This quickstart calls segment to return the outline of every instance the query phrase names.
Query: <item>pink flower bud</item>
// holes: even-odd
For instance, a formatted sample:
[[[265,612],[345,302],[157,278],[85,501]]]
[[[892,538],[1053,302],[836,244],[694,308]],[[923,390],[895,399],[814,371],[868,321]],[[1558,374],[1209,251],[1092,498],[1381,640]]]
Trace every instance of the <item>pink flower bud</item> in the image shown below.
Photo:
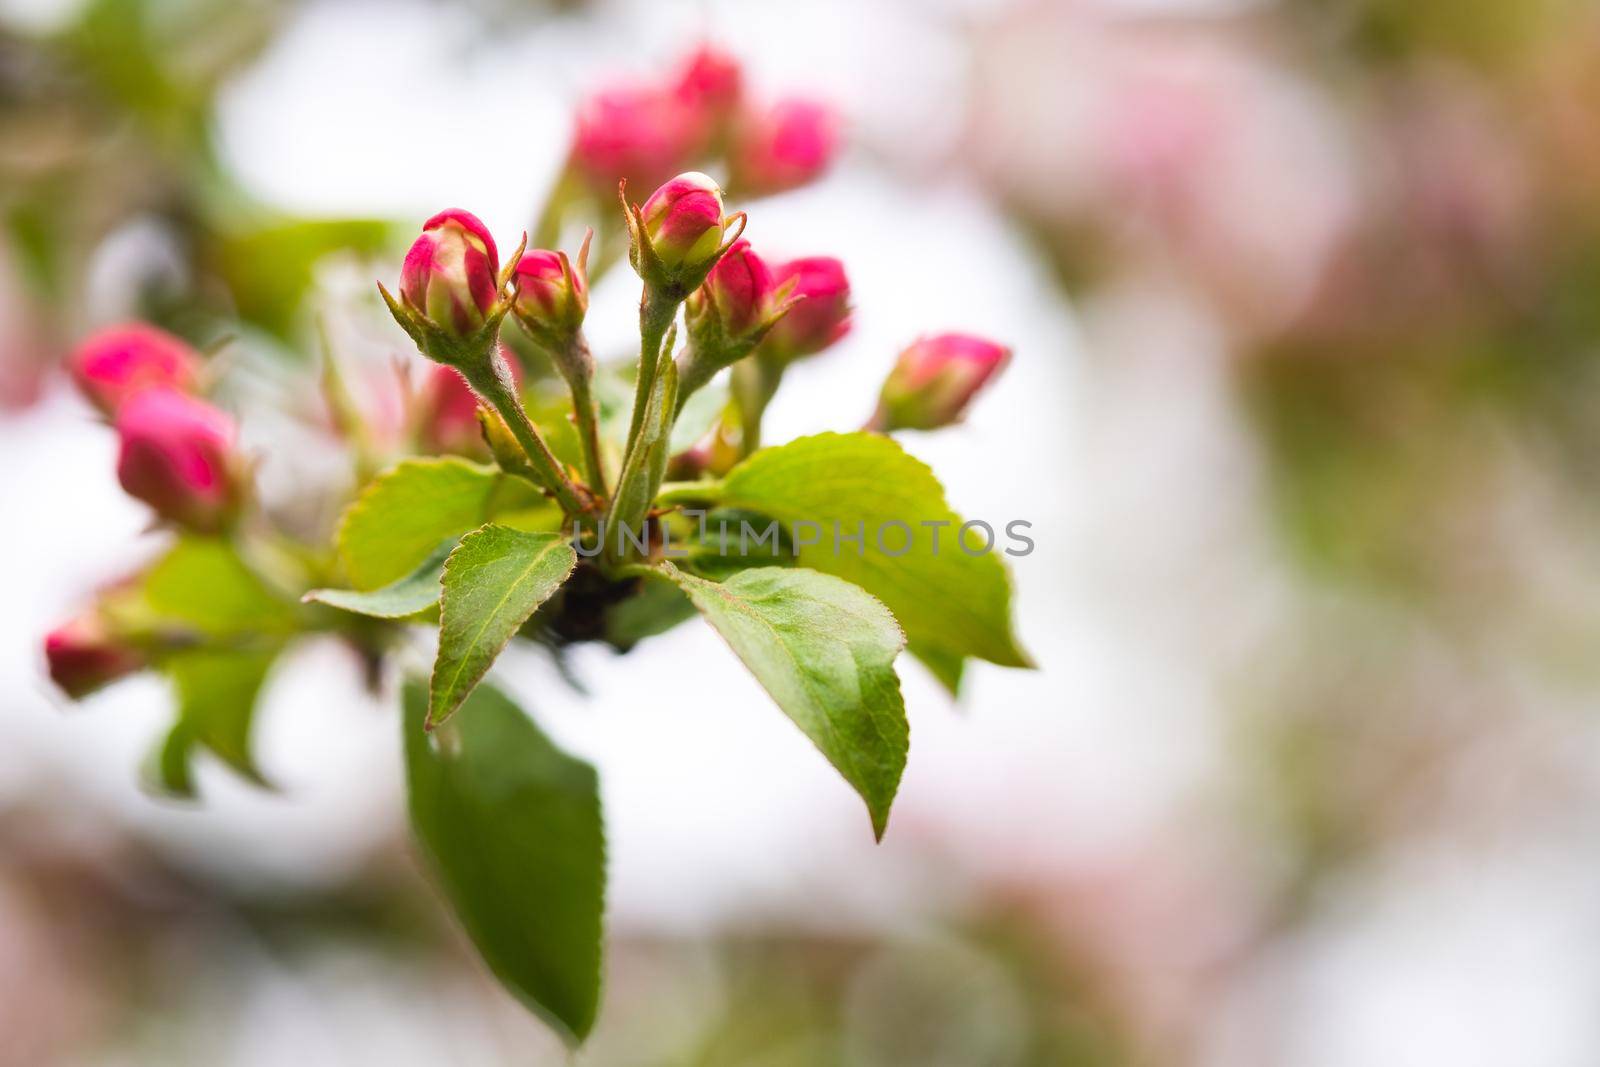
[[[708,44],[703,44],[683,59],[673,83],[673,94],[681,101],[696,112],[707,125],[713,127],[724,122],[732,115],[740,100],[743,77],[739,62],[733,56]]]
[[[687,172],[672,179],[658,188],[645,203],[641,212],[647,236],[658,259],[669,269],[684,264],[702,264],[715,254],[722,241],[724,222],[721,189],[713,179],[700,172]]]
[[[722,335],[727,338],[736,338],[748,333],[757,326],[769,311],[774,288],[772,273],[765,263],[751,248],[748,241],[739,239],[710,271],[704,284],[688,298],[688,314],[694,319],[713,307],[720,322]]]
[[[477,414],[481,402],[458,371],[448,366],[435,364],[431,367],[422,398],[424,416],[420,432],[423,447],[429,451],[473,456],[482,455],[486,450]],[[518,359],[503,355],[519,391],[522,383],[522,372]]]
[[[643,188],[657,185],[690,163],[704,136],[694,110],[675,94],[653,87],[620,85],[588,97],[578,108],[571,157],[573,164],[600,194],[609,198],[622,178]]]
[[[111,635],[99,615],[91,612],[61,625],[46,636],[44,646],[50,677],[70,698],[78,699],[111,682],[142,669],[145,665],[144,657],[135,649],[120,642]]]
[[[105,414],[112,415],[132,395],[146,388],[164,386],[183,391],[192,391],[197,381],[200,358],[188,344],[173,335],[149,325],[135,322],[101,330],[84,341],[69,358],[69,369],[75,383],[84,396]]]
[[[237,504],[238,490],[234,467],[236,429],[233,420],[223,412],[195,398],[168,388],[152,388],[135,394],[122,407],[115,422],[120,441],[117,475],[126,492],[149,505],[164,518],[202,532],[215,532],[226,524]]]
[[[886,432],[901,429],[935,430],[959,421],[975,394],[996,376],[1010,358],[1010,349],[971,335],[952,333],[920,339],[902,352],[883,387],[873,427]]]
[[[499,261],[496,246],[486,227],[476,216],[459,209],[449,209],[430,218],[404,260],[401,282],[401,298],[439,327],[461,338],[479,331],[499,297]]]
[[[780,102],[764,113],[746,116],[739,124],[732,153],[733,183],[742,196],[770,195],[806,185],[821,175],[831,163],[837,149],[837,121],[832,111],[819,103],[803,99],[788,99]]]
[[[795,285],[790,295],[802,298],[777,323],[762,345],[762,350],[783,362],[818,353],[842,338],[850,329],[850,286],[841,261],[831,257],[807,257],[773,267],[774,285],[780,288],[792,279]]]
[[[517,287],[515,312],[523,321],[556,333],[571,333],[580,327],[586,314],[588,299],[583,277],[557,251],[535,250],[523,256],[516,269],[515,280]]]

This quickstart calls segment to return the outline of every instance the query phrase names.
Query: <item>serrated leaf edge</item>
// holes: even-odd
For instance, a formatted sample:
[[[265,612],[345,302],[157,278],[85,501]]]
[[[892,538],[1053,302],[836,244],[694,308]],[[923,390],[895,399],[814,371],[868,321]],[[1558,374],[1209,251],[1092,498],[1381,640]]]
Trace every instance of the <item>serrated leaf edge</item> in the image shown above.
[[[430,731],[447,720],[461,705],[487,674],[489,669],[515,635],[514,629],[494,651],[483,668],[457,696],[453,706],[441,714],[434,703],[440,661],[437,655],[429,680],[429,708],[425,726]],[[474,538],[482,535],[496,524],[489,523],[464,535],[447,558],[441,575],[440,624],[441,636],[445,627],[448,599],[445,595],[452,565],[463,548]],[[517,579],[506,587],[501,603],[510,598],[510,593],[546,556],[548,552],[562,546],[571,546],[558,535],[548,535],[552,538]],[[556,584],[558,590],[576,567],[577,557],[573,551],[567,570]],[[464,656],[452,684],[459,684],[465,661]],[[525,536],[539,536],[507,527],[498,527]],[[538,604],[529,610],[529,616],[538,608]],[[487,620],[477,636],[481,636]]]
[[[758,450],[735,465],[721,481],[724,487],[735,481],[740,470],[756,462],[764,455],[779,449],[803,443],[837,440],[842,441],[868,439],[885,444],[925,474],[937,488],[937,505],[954,518],[963,516],[950,504],[945,486],[929,464],[904,449],[900,442],[886,435],[861,431],[847,433],[836,431],[822,431]],[[1015,632],[1015,584],[1010,569],[1003,559],[996,557],[1005,586],[1007,606],[1006,640],[1020,662],[1000,665],[1030,670],[1037,669],[1037,662],[1022,646]],[[729,493],[720,502],[723,506],[744,507],[767,514],[760,506]],[[981,657],[953,649],[945,650],[977,659]]]
[[[346,552],[347,530],[355,516],[366,511],[383,485],[398,475],[401,470],[409,466],[424,467],[456,466],[491,476],[504,476],[498,467],[475,463],[458,456],[413,456],[402,459],[373,477],[344,509],[335,530],[335,547],[340,565],[348,575],[351,562]]]
[[[809,568],[798,567],[790,569],[784,568],[787,573],[806,571],[824,578],[838,581],[855,589],[863,596],[883,610],[884,614],[893,626],[898,637],[896,652],[890,657],[890,674],[894,681],[894,692],[899,696],[903,715],[905,711],[904,695],[898,673],[893,666],[893,661],[906,649],[908,642],[904,629],[892,612],[882,601],[860,586],[845,579]],[[716,590],[728,603],[736,605],[741,609],[741,613],[753,618],[775,634],[776,630],[769,621],[758,613],[748,610],[748,604],[732,594],[723,593],[721,588],[724,583],[707,579],[681,571],[670,563],[664,562],[659,569],[665,578],[677,583],[680,576]],[[909,717],[906,715],[906,753],[900,774],[896,779],[894,786],[880,817],[864,796],[860,798],[868,805],[869,818],[873,826],[875,840],[880,843],[886,831],[888,819],[904,775],[904,767],[909,764],[910,740]],[[775,642],[796,667],[796,674],[804,688],[809,692],[813,692],[799,661],[782,640]],[[750,669],[731,642],[702,612],[701,616],[712,630],[746,669]],[[806,737],[831,766],[834,762],[815,740],[801,730],[802,735]],[[778,702],[761,680],[751,670],[751,674],[776,706]],[[824,716],[822,720],[830,734],[834,734],[834,724]],[[886,741],[878,724],[874,718],[872,728]],[[852,751],[849,760],[859,773],[859,766]],[[793,718],[778,704],[780,712],[793,723]],[[859,795],[859,791],[853,782],[846,776],[846,782]],[[739,572],[741,576],[764,568],[754,568]],[[839,750],[849,752],[849,747],[841,745]],[[686,595],[689,589],[685,588]],[[846,614],[855,614],[847,611]]]

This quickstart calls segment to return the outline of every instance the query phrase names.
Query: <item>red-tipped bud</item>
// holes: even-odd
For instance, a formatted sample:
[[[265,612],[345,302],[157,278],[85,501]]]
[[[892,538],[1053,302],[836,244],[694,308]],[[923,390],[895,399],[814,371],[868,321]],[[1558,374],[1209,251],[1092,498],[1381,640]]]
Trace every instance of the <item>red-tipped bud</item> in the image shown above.
[[[847,334],[850,328],[850,286],[842,264],[838,259],[830,257],[806,257],[773,267],[774,284],[779,287],[792,281],[791,297],[801,298],[776,324],[761,346],[762,354],[786,362],[821,352]]]
[[[499,264],[497,248],[485,225],[474,215],[459,209],[449,209],[430,218],[404,260],[401,282],[401,299],[441,329],[461,339],[481,329],[499,297]]]
[[[658,188],[645,203],[641,212],[646,234],[657,259],[669,270],[685,265],[703,264],[713,257],[722,243],[724,226],[722,192],[717,182],[701,172],[687,172],[672,179]]]
[[[229,415],[191,396],[163,387],[138,392],[123,405],[115,422],[120,441],[117,472],[122,488],[168,520],[202,532],[214,532],[226,525],[238,503],[235,449],[236,427]]]
[[[84,341],[69,359],[70,373],[76,385],[86,398],[105,414],[112,415],[134,394],[150,387],[167,387],[183,391],[193,391],[198,378],[200,357],[186,342],[164,331],[143,323],[131,323],[101,330]]]
[[[688,298],[688,313],[693,320],[714,309],[724,338],[738,338],[756,328],[769,312],[774,289],[772,273],[765,263],[751,248],[747,240],[737,240],[711,270],[702,286]]]
[[[741,98],[743,75],[739,61],[731,55],[709,44],[703,44],[683,59],[673,80],[673,92],[676,98],[695,111],[708,126],[714,127],[731,117]]]
[[[764,113],[748,115],[739,123],[732,152],[733,185],[743,196],[771,195],[806,185],[821,175],[832,162],[837,150],[837,118],[825,105],[805,99],[790,99],[779,102]]]
[[[516,315],[531,328],[555,335],[569,335],[582,326],[589,300],[581,270],[575,270],[565,255],[556,251],[536,250],[524,255],[518,265],[514,276],[517,292],[514,308]]]
[[[872,426],[885,432],[901,429],[931,430],[959,421],[974,396],[1003,369],[1011,356],[1008,348],[972,335],[952,333],[920,339],[902,352],[883,387]]]
[[[46,636],[44,645],[50,678],[71,698],[78,699],[111,682],[138,671],[145,666],[145,658],[136,650],[113,637],[98,614],[91,612],[61,625]]]
[[[474,456],[482,455],[486,449],[477,415],[481,402],[458,371],[445,365],[433,365],[424,386],[422,424],[420,428],[421,443],[426,451]],[[504,357],[519,391],[522,383],[522,370],[516,358]]]
[[[645,188],[661,183],[690,162],[703,136],[696,114],[675,94],[655,87],[621,86],[604,90],[586,99],[578,109],[571,153],[572,162],[596,190],[607,196],[622,178]]]

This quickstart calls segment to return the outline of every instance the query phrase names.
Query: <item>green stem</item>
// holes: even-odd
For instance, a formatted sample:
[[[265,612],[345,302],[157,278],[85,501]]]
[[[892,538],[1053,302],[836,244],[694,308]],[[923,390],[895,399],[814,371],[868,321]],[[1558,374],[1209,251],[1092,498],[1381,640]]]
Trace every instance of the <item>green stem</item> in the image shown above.
[[[585,476],[593,493],[602,498],[608,494],[600,442],[598,408],[592,392],[592,379],[594,364],[586,339],[580,331],[573,336],[567,358],[556,361],[569,386],[585,467]]]
[[[884,406],[880,401],[873,413],[863,424],[861,428],[863,432],[880,433],[887,433],[888,419]]]
[[[581,379],[572,383],[571,389],[579,436],[584,455],[585,475],[593,492],[598,496],[605,497],[608,493],[602,459],[599,432],[598,411],[589,379]]]
[[[612,575],[617,578],[641,578],[667,580],[667,576],[657,567],[645,564],[628,564],[617,567],[612,571]]]
[[[663,507],[689,503],[702,503],[715,504],[720,500],[723,492],[722,482],[703,481],[701,482],[679,482],[663,484],[656,495],[656,504]]]
[[[735,365],[732,386],[733,399],[740,417],[740,458],[748,457],[760,447],[762,422],[765,411],[778,390],[783,368],[770,366],[763,361],[752,359]]]
[[[337,358],[326,316],[318,314],[317,327],[323,353],[323,363],[321,385],[335,431],[350,442],[353,458],[353,464],[358,484],[365,484],[378,472],[380,465],[376,447],[364,416],[350,394]]]
[[[474,390],[497,410],[526,454],[535,472],[567,514],[578,514],[585,510],[576,489],[530,420],[510,384],[490,366],[486,371],[472,374],[468,380]]]
[[[631,457],[641,428],[661,354],[662,341],[676,314],[680,301],[664,295],[650,285],[645,285],[640,305],[640,324],[641,350],[634,402],[629,432],[624,451],[624,463]]]

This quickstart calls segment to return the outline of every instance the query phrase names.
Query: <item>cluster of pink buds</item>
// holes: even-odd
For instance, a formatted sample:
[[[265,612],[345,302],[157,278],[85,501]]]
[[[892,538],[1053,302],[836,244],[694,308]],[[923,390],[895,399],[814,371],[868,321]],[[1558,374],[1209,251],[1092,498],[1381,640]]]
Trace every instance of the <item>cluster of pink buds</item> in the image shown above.
[[[526,415],[520,400],[520,368],[498,342],[501,323],[514,309],[537,341],[549,345],[557,335],[576,339],[587,304],[582,255],[576,272],[563,253],[536,251],[524,255],[526,237],[503,272],[493,237],[477,215],[451,208],[428,219],[404,259],[398,299],[380,284],[380,291],[397,323],[407,331],[423,355],[440,365],[430,382],[433,402],[432,418],[424,424],[424,438],[435,447],[477,451],[464,446],[469,424],[493,414],[526,454],[531,476],[569,512],[586,511],[586,501]],[[561,366],[565,350],[552,356]]]
[[[232,525],[242,503],[245,483],[232,417],[195,395],[203,380],[201,356],[182,340],[147,324],[133,323],[105,329],[84,340],[68,360],[68,371],[82,395],[110,420],[118,436],[117,477],[125,491],[151,508],[159,518],[191,533],[218,534]],[[141,643],[114,620],[109,590],[92,608],[46,635],[45,650],[50,676],[74,700],[148,665]]]
[[[952,515],[932,474],[881,433],[951,425],[1010,357],[1004,346],[959,333],[923,338],[901,353],[866,427],[761,448],[762,416],[795,366],[832,348],[852,330],[852,284],[842,263],[828,256],[770,260],[745,238],[748,216],[728,209],[719,176],[744,197],[793,189],[820,174],[835,150],[832,114],[805,100],[752,107],[737,63],[703,47],[661,89],[606,93],[585,105],[568,170],[537,230],[505,258],[485,223],[460,208],[435,213],[416,235],[383,302],[426,362],[419,389],[402,373],[403,416],[386,420],[343,376],[329,335],[320,381],[328,427],[348,443],[355,477],[330,545],[322,484],[291,507],[255,507],[232,418],[206,402],[201,357],[180,339],[142,325],[92,336],[71,361],[76,384],[117,431],[119,481],[178,534],[158,562],[97,593],[91,607],[45,637],[49,676],[73,700],[141,670],[165,674],[176,695],[176,718],[147,763],[151,786],[180,797],[196,793],[191,756],[206,751],[248,780],[266,785],[249,742],[258,698],[280,658],[305,637],[336,637],[358,656],[375,693],[393,671],[405,671],[405,763],[413,830],[463,926],[502,982],[576,1049],[592,1029],[599,1002],[605,843],[595,771],[563,753],[504,695],[482,684],[501,652],[518,639],[553,650],[588,641],[625,651],[699,613],[866,804],[874,836],[881,840],[907,757],[908,724],[894,660],[909,648],[953,691],[969,658],[1020,668],[1031,663],[1011,632],[1008,579],[998,562],[981,562],[964,535],[993,528]],[[585,336],[592,282],[623,258],[640,282],[632,410],[622,410],[625,368],[598,368]],[[546,892],[515,901],[493,890],[527,870],[530,846],[552,864]],[[438,628],[433,672],[414,677],[411,633],[417,624]],[[960,526],[960,552],[913,532],[912,524]],[[566,222],[564,206],[594,209],[580,247]],[[560,810],[526,810],[527,790],[560,792]],[[739,516],[737,543],[711,527],[710,515]],[[947,515],[948,523],[886,510],[903,506]],[[820,550],[824,518],[832,524],[833,552]],[[864,566],[871,522],[879,552]],[[410,453],[464,453],[478,462]]]
[[[608,87],[587,98],[578,109],[569,166],[598,196],[607,196],[620,179],[652,188],[676,173],[697,167],[715,167],[726,174],[731,189],[744,198],[770,195],[807,185],[826,171],[838,149],[838,120],[831,109],[814,100],[794,97],[767,103],[750,100],[739,62],[720,49],[704,44],[684,58],[663,82]]]
[[[69,369],[82,394],[112,421],[119,438],[117,476],[126,492],[150,506],[161,518],[196,532],[213,533],[225,528],[237,512],[243,485],[237,451],[237,430],[230,416],[194,395],[200,381],[200,356],[182,340],[148,325],[133,324],[109,328],[88,338],[70,358]]]

